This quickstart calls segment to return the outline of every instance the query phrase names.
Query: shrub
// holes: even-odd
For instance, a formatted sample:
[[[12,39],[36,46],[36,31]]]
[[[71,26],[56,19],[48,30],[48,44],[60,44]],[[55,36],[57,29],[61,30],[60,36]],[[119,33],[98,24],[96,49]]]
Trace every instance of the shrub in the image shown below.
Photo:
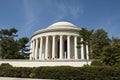
[[[26,77],[35,78],[51,79],[67,80],[120,80],[120,67],[104,66],[92,66],[76,67],[63,66],[55,67],[35,67],[37,68],[33,67],[35,68],[19,67],[13,67],[8,64],[6,65],[7,64],[2,64],[0,67],[0,76],[7,77],[15,77],[28,78]]]
[[[6,63],[2,63],[0,66],[0,76],[4,76],[2,77],[7,76],[11,75],[12,68],[13,68],[10,64]]]
[[[0,66],[1,67],[11,67],[13,66],[8,63],[2,63]]]
[[[5,63],[3,64],[1,64],[0,69],[0,76],[7,77],[23,77],[23,78],[27,77],[25,78],[29,77],[29,75],[31,72],[31,68],[21,67],[12,67],[10,64],[6,63],[8,64]]]
[[[104,64],[99,60],[93,60],[91,64],[91,65],[98,66],[104,66]]]

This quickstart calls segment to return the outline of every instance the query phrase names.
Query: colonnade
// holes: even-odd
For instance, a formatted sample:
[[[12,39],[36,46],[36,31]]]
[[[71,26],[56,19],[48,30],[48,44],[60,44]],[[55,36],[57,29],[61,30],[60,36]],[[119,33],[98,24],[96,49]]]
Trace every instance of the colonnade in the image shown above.
[[[84,48],[83,44],[81,44],[81,48],[77,48],[77,46],[78,36],[68,35],[52,35],[48,36],[42,36],[38,38],[33,39],[31,42],[31,52],[32,52],[30,56],[30,60],[40,60],[59,59],[59,60],[68,59],[68,60],[71,59],[80,59],[84,60],[85,59],[89,59],[88,48],[88,44],[86,47],[86,56],[84,53]]]

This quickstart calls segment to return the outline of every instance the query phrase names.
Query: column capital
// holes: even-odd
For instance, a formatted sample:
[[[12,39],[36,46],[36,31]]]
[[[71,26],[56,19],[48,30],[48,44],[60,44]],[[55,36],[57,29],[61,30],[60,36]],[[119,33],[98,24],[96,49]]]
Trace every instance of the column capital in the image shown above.
[[[34,42],[35,40],[36,39],[31,40]]]
[[[72,36],[68,35],[67,34],[67,38],[70,38]]]
[[[54,38],[57,36],[55,35],[50,36],[53,38]]]
[[[40,36],[40,38],[43,38],[43,36]]]
[[[35,40],[39,39],[37,38],[39,37],[35,38]]]
[[[53,35],[51,36],[55,36],[57,35]]]
[[[45,37],[49,37],[51,35],[45,35]]]
[[[61,37],[64,35],[59,35]]]
[[[81,38],[81,41],[83,41],[83,38]]]
[[[71,37],[71,35],[67,35],[67,37]]]
[[[35,40],[33,39],[31,39],[31,42]]]

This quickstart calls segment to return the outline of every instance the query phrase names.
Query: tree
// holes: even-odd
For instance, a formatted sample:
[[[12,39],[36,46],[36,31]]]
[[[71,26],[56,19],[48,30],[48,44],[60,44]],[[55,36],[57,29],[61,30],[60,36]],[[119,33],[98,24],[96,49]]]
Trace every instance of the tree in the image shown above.
[[[95,30],[96,31],[90,30],[90,31],[84,28],[82,28],[79,32],[80,38],[84,39],[82,40],[84,41],[79,40],[78,44],[78,48],[80,48],[82,43],[83,44],[84,44],[84,49],[86,48],[85,46],[88,45],[89,45],[90,57],[93,59],[98,59],[102,65],[103,64],[104,64],[112,66],[113,65],[120,64],[120,39],[118,38],[114,38],[114,37],[111,39],[109,38],[107,32],[105,30],[101,29]],[[85,53],[86,55],[86,52]]]
[[[17,29],[13,28],[9,29],[2,29],[0,32],[0,38],[9,37],[13,38],[17,36],[16,33],[19,31]]]
[[[120,63],[120,39],[118,38],[112,38],[112,42],[113,42],[112,46],[114,50],[115,60],[116,58],[116,64],[119,63]]]
[[[24,56],[24,58],[28,58],[29,53],[28,55],[28,53],[30,49],[29,50],[29,45],[25,45],[29,42],[29,39],[26,37],[22,37],[24,38],[20,38],[18,42],[19,42],[20,50],[21,54],[25,55]]]
[[[92,49],[91,58],[97,59],[101,59],[100,58],[102,54],[103,49],[105,46],[109,46],[110,44],[110,40],[107,34],[108,33],[104,31],[106,30],[100,29],[97,30],[93,33],[91,41],[92,43]]]
[[[102,58],[102,62],[106,64],[107,65],[111,65],[120,64],[120,39],[118,38],[112,38],[111,41],[111,45],[105,48],[104,46]]]
[[[16,34],[18,30],[14,28],[10,28],[12,29],[2,29],[0,32],[0,41],[1,39],[0,43],[1,51],[1,55],[3,59],[10,58],[8,59],[15,58],[17,57],[15,55],[18,53],[16,52],[20,49],[17,47],[18,43],[14,40],[14,37],[16,37]]]
[[[112,46],[105,49],[103,53],[102,59],[103,63],[105,63],[107,65],[111,65],[120,64],[120,51],[118,47],[120,47],[120,43],[119,45]]]
[[[82,28],[79,32],[80,38],[84,39],[82,40],[84,41],[79,40],[78,44],[78,48],[82,47],[81,46],[82,43],[84,45],[84,49],[85,49],[84,51],[86,55],[86,47],[87,44],[89,48],[89,52],[91,52],[91,46],[90,48],[91,44],[91,37],[93,33],[93,30],[88,30],[84,28]]]
[[[104,64],[109,65],[110,65],[110,66],[115,64],[116,62],[116,61],[114,53],[114,48],[111,46],[107,46],[103,48],[102,56],[101,59]]]
[[[4,29],[0,30],[0,49],[2,50],[0,50],[2,58],[5,59],[13,59],[24,58],[24,54],[21,52],[19,51],[27,46],[24,46],[29,42],[29,38],[28,40],[25,36],[25,38],[21,38],[20,40],[16,40],[15,37],[19,36],[17,34],[18,30],[14,28],[10,28],[12,29]]]

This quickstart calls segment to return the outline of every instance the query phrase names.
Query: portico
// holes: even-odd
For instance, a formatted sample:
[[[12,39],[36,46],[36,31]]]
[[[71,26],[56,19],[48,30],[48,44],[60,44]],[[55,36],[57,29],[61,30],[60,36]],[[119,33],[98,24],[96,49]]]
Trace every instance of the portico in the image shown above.
[[[89,59],[88,52],[88,46],[86,46],[86,54],[84,54],[84,49],[83,44],[81,44],[81,48],[77,48],[77,43],[79,39],[83,40],[81,39],[83,38],[77,38],[81,36],[79,36],[79,32],[80,28],[77,27],[71,23],[67,22],[59,22],[55,23],[51,25],[47,28],[42,30],[40,30],[34,33],[31,38],[31,49],[30,60],[56,60],[54,59],[59,60],[76,60],[80,59],[84,60],[85,59]]]

